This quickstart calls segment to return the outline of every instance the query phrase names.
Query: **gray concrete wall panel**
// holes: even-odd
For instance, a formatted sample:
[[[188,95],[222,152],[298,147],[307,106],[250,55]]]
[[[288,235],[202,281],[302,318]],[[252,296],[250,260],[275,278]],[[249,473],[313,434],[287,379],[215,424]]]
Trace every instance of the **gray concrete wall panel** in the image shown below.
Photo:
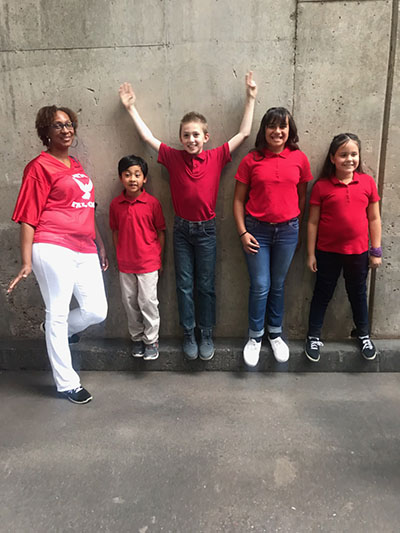
[[[131,81],[138,95],[137,107],[157,137],[179,148],[178,128],[181,115],[195,108],[208,118],[211,137],[209,147],[217,146],[235,134],[240,124],[244,101],[244,73],[253,68],[259,88],[252,135],[236,153],[222,175],[218,204],[217,335],[242,337],[246,334],[248,277],[232,214],[234,177],[239,161],[253,145],[260,120],[268,106],[281,105],[293,109],[299,129],[300,144],[311,160],[313,173],[317,174],[333,134],[347,129],[358,133],[364,144],[364,158],[372,174],[376,175],[379,159],[387,70],[392,1],[324,2],[281,0],[278,7],[273,0],[241,2],[206,0],[202,3],[157,0],[73,1],[61,4],[42,0],[22,1],[0,0],[0,91],[0,111],[4,126],[0,131],[2,154],[0,189],[2,260],[0,265],[1,305],[5,310],[0,319],[0,336],[39,337],[38,325],[45,311],[33,276],[8,299],[4,294],[6,286],[19,267],[18,228],[10,220],[25,164],[42,150],[33,125],[38,108],[54,103],[79,110],[78,146],[73,150],[95,182],[98,205],[97,216],[112,264],[105,276],[110,308],[106,323],[91,329],[87,336],[126,337],[126,318],[120,300],[118,276],[108,223],[108,204],[121,191],[116,169],[119,158],[131,152],[144,156],[150,165],[148,190],[161,200],[167,222],[166,266],[159,285],[162,336],[180,335],[177,316],[172,248],[173,213],[166,170],[156,163],[157,156],[141,142],[130,119],[118,100],[118,85],[125,80]],[[392,307],[387,313],[380,302],[386,298],[394,305],[399,275],[396,255],[398,180],[395,155],[398,151],[398,108],[393,105],[383,205],[385,247],[394,250],[378,276],[375,321],[377,335],[398,336],[400,331],[392,326],[398,316]],[[305,332],[313,278],[306,268],[304,243],[291,266],[287,284],[285,328],[290,338],[301,338]],[[351,321],[347,299],[341,286],[328,312],[326,337],[346,337]]]

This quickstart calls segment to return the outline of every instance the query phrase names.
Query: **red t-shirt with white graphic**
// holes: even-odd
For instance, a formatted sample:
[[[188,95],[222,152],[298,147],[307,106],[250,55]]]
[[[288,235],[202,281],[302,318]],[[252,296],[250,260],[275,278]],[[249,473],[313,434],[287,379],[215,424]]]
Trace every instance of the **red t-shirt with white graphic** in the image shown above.
[[[46,243],[58,245],[81,253],[96,253],[94,215],[95,204],[93,183],[87,175],[78,161],[70,157],[71,167],[69,168],[47,152],[43,152],[25,167],[22,184],[12,218],[16,222],[23,222],[35,227],[33,243]]]

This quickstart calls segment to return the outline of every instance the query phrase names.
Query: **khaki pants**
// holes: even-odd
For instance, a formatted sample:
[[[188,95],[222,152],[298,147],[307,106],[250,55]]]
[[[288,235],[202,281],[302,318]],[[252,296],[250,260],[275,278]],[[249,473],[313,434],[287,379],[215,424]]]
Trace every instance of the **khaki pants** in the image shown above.
[[[122,301],[127,314],[128,324],[128,328],[132,341],[142,341],[146,344],[152,344],[158,341],[160,320],[158,308],[157,289],[158,275],[158,271],[142,274],[124,273],[120,272],[120,282],[122,297]]]

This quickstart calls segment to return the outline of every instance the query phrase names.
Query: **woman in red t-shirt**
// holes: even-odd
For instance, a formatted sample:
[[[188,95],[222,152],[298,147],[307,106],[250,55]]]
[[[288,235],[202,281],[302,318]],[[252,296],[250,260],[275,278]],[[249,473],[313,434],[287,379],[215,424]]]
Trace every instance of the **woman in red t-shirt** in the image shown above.
[[[250,278],[249,305],[249,338],[244,348],[243,354],[245,363],[250,366],[257,366],[266,316],[268,336],[275,358],[279,362],[286,362],[289,357],[289,348],[282,338],[282,326],[284,307],[284,282],[298,242],[299,220],[304,210],[307,182],[312,179],[309,162],[304,153],[299,150],[296,125],[289,111],[284,108],[270,108],[262,119],[256,140],[255,147],[241,162],[237,171],[234,201],[234,214],[240,239],[244,250]]]
[[[21,250],[22,266],[19,273],[10,283],[8,292],[12,291],[21,280],[27,278],[33,269],[46,307],[46,321],[40,326],[45,331],[47,350],[58,392],[62,393],[73,403],[86,403],[93,398],[81,385],[79,377],[72,366],[69,344],[78,340],[77,333],[96,323],[103,321],[107,313],[107,304],[99,261],[103,270],[107,270],[108,264],[103,243],[95,228],[94,211],[95,207],[93,183],[81,166],[69,153],[77,128],[77,115],[67,107],[47,106],[40,109],[36,118],[36,128],[39,137],[47,149],[26,166],[21,187],[12,219],[21,225]],[[73,294],[80,306],[70,312],[69,307]],[[99,257],[97,251],[96,242],[99,248]]]
[[[366,360],[373,360],[376,356],[376,349],[369,336],[369,326],[366,283],[369,266],[376,269],[381,263],[381,223],[379,207],[379,197],[376,185],[372,177],[363,172],[361,160],[361,143],[359,138],[351,133],[342,133],[333,138],[319,178],[313,187],[310,199],[310,209],[308,225],[308,266],[312,272],[316,273],[316,281],[309,316],[309,325],[305,351],[307,358],[313,362],[320,361],[320,336],[326,309],[333,295],[337,282],[342,270],[346,289],[351,306],[361,353]],[[371,246],[368,251],[369,235],[371,240]]]

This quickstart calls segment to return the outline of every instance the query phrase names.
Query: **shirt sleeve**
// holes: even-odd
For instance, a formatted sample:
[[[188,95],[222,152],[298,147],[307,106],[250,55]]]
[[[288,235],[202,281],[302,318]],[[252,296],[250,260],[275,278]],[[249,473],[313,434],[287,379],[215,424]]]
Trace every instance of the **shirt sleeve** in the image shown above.
[[[50,192],[51,186],[48,179],[43,171],[40,167],[29,164],[25,169],[22,183],[12,217],[12,221],[28,223],[34,227],[38,225],[42,212],[45,206]]]
[[[311,192],[310,201],[310,205],[314,205],[319,206],[321,205],[321,196],[319,182],[317,181],[314,185]]]
[[[222,166],[224,166],[229,162],[233,159],[232,158],[229,148],[229,146],[228,142],[226,142],[220,147],[222,158]]]
[[[306,155],[302,152],[302,159],[303,159],[301,168],[300,177],[299,183],[302,183],[312,181],[313,177],[312,175],[309,161]]]
[[[165,220],[160,202],[157,200],[154,205],[153,214],[154,212],[154,225],[158,232],[159,231],[164,230],[166,229],[166,225]]]
[[[244,157],[240,163],[236,174],[235,177],[236,180],[245,184],[249,185],[251,180],[251,166],[249,160],[250,153]]]
[[[166,143],[161,143],[158,153],[158,157],[157,161],[161,164],[167,168],[169,167],[171,158],[171,153],[173,149],[165,144]]]
[[[375,181],[372,176],[368,175],[368,176],[370,180],[370,191],[369,202],[372,203],[378,202],[380,199]]]

